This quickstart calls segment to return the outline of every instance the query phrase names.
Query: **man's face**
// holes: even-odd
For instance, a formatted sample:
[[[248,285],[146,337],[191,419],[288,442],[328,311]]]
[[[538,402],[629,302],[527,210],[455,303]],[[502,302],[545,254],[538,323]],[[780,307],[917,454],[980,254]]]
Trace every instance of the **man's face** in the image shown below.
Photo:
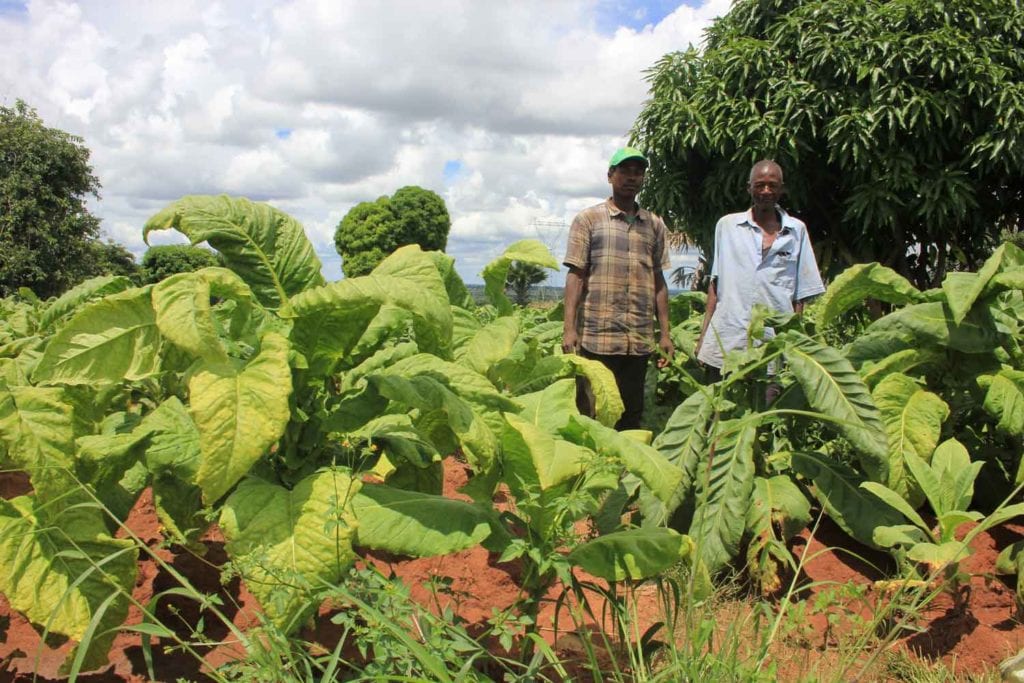
[[[754,174],[749,183],[748,189],[755,207],[765,209],[773,209],[783,195],[784,187],[781,172],[776,167],[766,166],[755,170]]]
[[[613,195],[629,198],[634,197],[639,191],[643,183],[646,167],[640,159],[629,159],[608,170],[608,178],[613,190]]]

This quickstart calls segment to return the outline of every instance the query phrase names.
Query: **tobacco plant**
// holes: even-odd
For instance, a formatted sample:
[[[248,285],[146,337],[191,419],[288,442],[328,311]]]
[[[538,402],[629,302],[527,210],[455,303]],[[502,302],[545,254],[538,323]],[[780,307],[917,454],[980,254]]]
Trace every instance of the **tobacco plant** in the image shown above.
[[[275,208],[241,199],[196,196],[180,199],[150,219],[144,233],[171,228],[218,251],[226,267],[207,268],[139,288],[123,278],[97,278],[50,302],[4,302],[0,346],[0,455],[5,465],[28,473],[32,493],[0,502],[0,591],[33,622],[82,643],[74,666],[86,671],[104,665],[109,645],[126,615],[136,577],[137,545],[113,535],[144,488],[151,487],[161,522],[172,541],[194,545],[213,517],[224,532],[227,554],[275,628],[291,634],[315,611],[322,586],[344,581],[360,547],[424,556],[448,553],[486,541],[493,548],[507,548],[514,541],[488,496],[507,476],[526,483],[556,508],[568,482],[578,477],[600,449],[666,499],[672,470],[653,449],[640,452],[608,428],[622,411],[611,375],[600,365],[574,356],[551,356],[551,324],[524,325],[501,290],[512,260],[558,267],[548,251],[535,241],[514,244],[483,272],[494,313],[478,313],[447,255],[400,248],[367,276],[326,283],[317,257],[298,223]],[[586,374],[598,392],[598,423],[574,423],[572,402],[549,404],[539,390]],[[475,471],[477,503],[441,497],[440,458],[458,452]],[[607,542],[618,562],[635,565],[629,538]],[[533,528],[547,524],[543,510],[524,518]]]

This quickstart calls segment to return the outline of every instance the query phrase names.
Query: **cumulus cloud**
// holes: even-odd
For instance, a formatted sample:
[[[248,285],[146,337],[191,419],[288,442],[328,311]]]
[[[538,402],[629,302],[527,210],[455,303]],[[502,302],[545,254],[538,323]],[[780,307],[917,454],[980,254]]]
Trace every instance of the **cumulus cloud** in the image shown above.
[[[341,275],[332,233],[350,207],[413,184],[443,195],[454,221],[448,247],[465,279],[476,282],[482,266],[517,238],[540,239],[561,257],[568,225],[576,211],[607,196],[606,163],[613,150],[622,144],[648,93],[643,72],[665,53],[697,44],[710,20],[728,10],[729,0],[706,0],[697,7],[668,0],[521,0],[515,3],[484,3],[473,0],[338,2],[327,0],[254,0],[244,3],[188,0],[172,3],[138,3],[125,0],[32,0],[23,7],[0,11],[0,102],[8,106],[21,98],[35,108],[47,124],[81,136],[92,151],[93,167],[103,186],[102,200],[91,205],[109,236],[142,254],[141,225],[164,204],[185,194],[223,192],[268,201],[302,221],[332,280]],[[152,235],[157,244],[182,239],[171,232]]]

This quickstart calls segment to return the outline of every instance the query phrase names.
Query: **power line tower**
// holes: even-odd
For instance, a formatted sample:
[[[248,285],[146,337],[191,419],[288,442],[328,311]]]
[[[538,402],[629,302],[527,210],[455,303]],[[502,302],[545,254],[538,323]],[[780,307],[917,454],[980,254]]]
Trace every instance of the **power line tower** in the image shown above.
[[[569,227],[567,222],[560,218],[534,218],[531,224],[537,239],[546,246],[556,259],[560,259],[560,254],[564,249]],[[541,290],[540,300],[547,301],[549,292],[546,287]]]
[[[568,224],[564,219],[558,218],[535,218],[531,223],[538,240],[542,242],[551,252],[557,256],[558,252],[564,247],[564,241],[567,235],[568,229]]]

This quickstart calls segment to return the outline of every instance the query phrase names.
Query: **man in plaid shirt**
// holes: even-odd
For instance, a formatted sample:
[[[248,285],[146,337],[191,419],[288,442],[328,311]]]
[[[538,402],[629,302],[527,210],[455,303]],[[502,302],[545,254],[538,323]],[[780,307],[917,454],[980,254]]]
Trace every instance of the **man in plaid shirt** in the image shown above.
[[[655,348],[654,319],[658,321],[657,348],[661,353],[657,364],[662,368],[675,353],[669,333],[668,291],[663,271],[670,268],[665,224],[660,217],[638,206],[636,197],[642,185],[648,161],[640,151],[627,147],[617,150],[609,161],[608,178],[613,193],[609,199],[578,214],[572,224],[564,263],[569,269],[565,284],[563,351],[600,361],[614,374],[625,409],[616,429],[635,429],[640,427],[643,410],[644,382],[648,360]],[[588,386],[581,386],[576,402],[582,413],[594,416],[594,397]]]

